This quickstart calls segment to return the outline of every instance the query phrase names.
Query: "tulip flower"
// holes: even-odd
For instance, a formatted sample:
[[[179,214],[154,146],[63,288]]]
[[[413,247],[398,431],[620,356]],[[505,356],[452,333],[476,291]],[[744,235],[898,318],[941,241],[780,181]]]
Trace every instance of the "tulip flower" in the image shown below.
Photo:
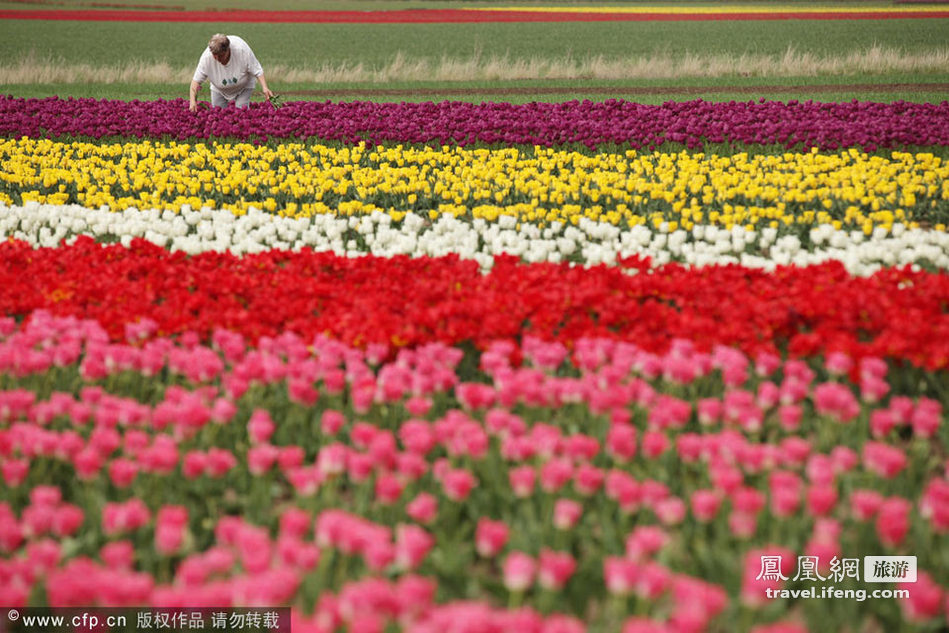
[[[468,471],[461,469],[453,469],[446,473],[442,479],[443,490],[448,498],[454,501],[459,502],[467,498],[471,491],[477,484],[477,479]]]
[[[519,498],[525,498],[530,496],[533,492],[535,487],[536,471],[532,466],[526,465],[513,468],[509,471],[509,478],[510,486],[515,496]]]
[[[546,589],[553,590],[561,590],[573,574],[576,568],[576,562],[570,554],[565,552],[558,552],[547,549],[542,549],[538,559],[538,570],[537,575],[539,584]]]
[[[321,420],[321,429],[324,434],[332,436],[336,434],[342,427],[345,423],[345,419],[342,413],[328,409],[322,413]]]
[[[891,478],[895,476],[905,467],[907,460],[906,456],[900,449],[880,442],[869,441],[864,444],[862,455],[863,464],[869,470],[884,478]]]
[[[395,562],[404,570],[414,570],[421,564],[435,543],[434,538],[421,527],[413,525],[399,525],[396,530],[395,553]]]
[[[693,491],[690,498],[690,504],[693,516],[698,520],[702,522],[707,522],[712,520],[717,514],[721,504],[722,498],[720,494],[712,490],[704,489]]]
[[[611,426],[607,433],[606,442],[606,450],[613,458],[621,462],[627,461],[633,458],[636,452],[636,432],[635,428],[629,425],[621,424]]]
[[[583,513],[583,506],[579,503],[570,499],[558,499],[554,505],[553,516],[553,523],[556,528],[562,530],[567,530],[571,529],[577,524]]]
[[[907,620],[914,622],[923,623],[934,620],[944,613],[945,592],[932,578],[926,571],[918,570],[917,575],[917,581],[910,592],[908,597],[901,600],[900,605]]]
[[[893,547],[902,543],[909,530],[909,513],[912,505],[906,500],[899,497],[892,497],[882,501],[876,519],[876,530],[881,543],[889,547]]]
[[[252,442],[259,444],[263,444],[269,441],[276,428],[275,425],[267,411],[258,409],[253,412],[248,423],[248,434]]]
[[[525,553],[516,551],[511,553],[506,557],[502,566],[503,572],[503,582],[506,589],[511,592],[522,592],[527,590],[533,583],[535,574],[537,567],[535,560]]]
[[[438,505],[435,497],[427,493],[421,493],[406,505],[406,512],[410,518],[423,524],[427,524],[434,520],[438,510]]]
[[[495,557],[504,547],[508,540],[509,534],[509,528],[503,521],[495,521],[482,517],[478,522],[475,533],[475,544],[476,550],[480,556],[487,558]]]

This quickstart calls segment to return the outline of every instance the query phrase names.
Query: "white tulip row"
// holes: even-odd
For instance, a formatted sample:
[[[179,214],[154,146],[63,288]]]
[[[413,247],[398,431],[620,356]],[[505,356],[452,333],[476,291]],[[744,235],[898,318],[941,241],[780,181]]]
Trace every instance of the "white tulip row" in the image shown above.
[[[886,266],[923,264],[949,270],[949,233],[896,226],[890,232],[878,227],[870,237],[859,231],[842,231],[825,224],[811,229],[804,245],[796,235],[782,235],[775,229],[749,231],[737,227],[729,231],[715,226],[697,226],[691,231],[648,228],[642,225],[626,229],[584,218],[575,226],[556,223],[543,228],[502,215],[496,222],[462,220],[446,214],[432,222],[426,215],[410,213],[399,223],[381,211],[365,216],[341,217],[325,215],[299,219],[285,218],[254,209],[240,217],[228,211],[184,208],[181,212],[130,209],[120,213],[71,205],[45,205],[30,202],[22,206],[0,206],[0,235],[30,242],[35,247],[50,247],[84,234],[100,241],[130,243],[135,236],[167,248],[193,254],[208,251],[242,254],[269,250],[310,248],[348,256],[371,255],[439,256],[454,253],[462,257],[477,260],[483,269],[490,269],[495,254],[516,255],[529,262],[571,261],[587,265],[614,263],[618,258],[636,255],[649,256],[658,264],[674,261],[696,266],[736,263],[749,267],[768,269],[787,264],[808,265],[837,259],[853,274],[866,275]]]

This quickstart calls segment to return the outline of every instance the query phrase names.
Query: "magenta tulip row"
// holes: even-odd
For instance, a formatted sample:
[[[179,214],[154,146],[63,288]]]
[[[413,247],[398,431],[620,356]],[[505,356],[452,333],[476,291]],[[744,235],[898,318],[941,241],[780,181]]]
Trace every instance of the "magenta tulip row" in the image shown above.
[[[509,104],[446,102],[437,103],[291,102],[276,110],[266,103],[254,103],[249,111],[202,109],[196,114],[190,113],[184,100],[133,101],[129,102],[86,99],[23,99],[0,96],[0,136],[54,137],[59,136],[201,139],[225,137],[258,141],[313,138],[351,143],[499,144],[555,145],[580,144],[593,148],[611,144],[635,148],[654,147],[668,142],[697,148],[709,143],[827,149],[854,147],[866,149],[949,145],[949,101],[937,104],[852,102],[844,103],[796,102],[671,102],[656,106],[623,101]]]

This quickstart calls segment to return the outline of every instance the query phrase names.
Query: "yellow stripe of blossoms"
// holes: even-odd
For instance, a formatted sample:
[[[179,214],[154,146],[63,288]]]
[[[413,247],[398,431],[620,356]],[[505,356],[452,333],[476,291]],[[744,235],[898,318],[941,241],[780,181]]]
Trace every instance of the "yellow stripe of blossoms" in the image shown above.
[[[831,154],[813,152],[770,155],[639,152],[587,154],[555,149],[495,149],[380,147],[329,147],[317,144],[288,143],[273,147],[244,144],[200,144],[145,142],[120,144],[62,143],[24,138],[0,141],[0,201],[17,204],[31,201],[123,210],[128,208],[180,210],[182,206],[224,208],[241,215],[251,206],[283,215],[306,216],[321,213],[349,215],[384,211],[399,221],[407,211],[495,220],[501,215],[514,215],[520,221],[544,224],[555,221],[577,223],[581,216],[622,226],[669,223],[689,230],[695,223],[754,228],[828,224],[866,231],[899,223],[943,229],[949,198],[949,165],[933,154],[893,152],[889,157],[871,156],[852,149]]]

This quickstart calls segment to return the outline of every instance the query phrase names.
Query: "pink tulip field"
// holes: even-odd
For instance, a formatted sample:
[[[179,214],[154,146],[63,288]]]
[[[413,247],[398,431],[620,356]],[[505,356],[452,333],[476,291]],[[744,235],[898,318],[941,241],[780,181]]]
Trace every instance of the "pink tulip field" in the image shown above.
[[[433,341],[412,349],[354,348],[320,335],[309,341],[291,333],[250,342],[234,331],[216,330],[207,342],[192,335],[164,338],[148,320],[126,326],[126,340],[114,341],[98,322],[36,311],[25,321],[0,321],[0,454],[6,501],[0,504],[0,601],[6,605],[199,607],[291,605],[293,631],[725,631],[733,621],[760,631],[822,630],[823,619],[933,624],[943,617],[947,595],[929,569],[940,569],[949,517],[944,411],[940,399],[902,394],[901,377],[880,358],[831,353],[819,362],[761,353],[753,357],[723,345],[704,352],[688,339],[673,339],[663,354],[606,338],[584,338],[567,345],[527,336],[520,343],[499,341],[480,351]],[[871,585],[841,570],[841,562],[866,555],[916,555],[920,569],[913,585]],[[769,598],[769,591],[811,587],[870,592],[912,586],[906,597],[829,602]],[[764,578],[762,561],[775,555],[787,580]],[[813,576],[791,580],[807,560],[815,561]]]

